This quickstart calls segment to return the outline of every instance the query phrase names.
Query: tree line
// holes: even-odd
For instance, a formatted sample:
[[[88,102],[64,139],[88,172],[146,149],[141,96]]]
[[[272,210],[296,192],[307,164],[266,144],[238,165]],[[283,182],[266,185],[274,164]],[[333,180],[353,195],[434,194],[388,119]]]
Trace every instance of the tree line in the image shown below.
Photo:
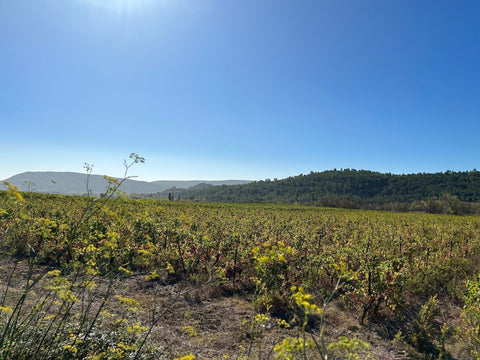
[[[182,199],[198,201],[221,202],[264,202],[287,203],[302,203],[333,207],[354,208],[362,208],[407,211],[420,211],[436,213],[449,213],[458,214],[477,213],[480,209],[480,171],[475,170],[459,172],[450,171],[435,173],[400,174],[383,173],[364,170],[344,169],[334,170],[299,175],[280,180],[276,179],[272,180],[268,179],[240,185],[205,186],[182,190]]]

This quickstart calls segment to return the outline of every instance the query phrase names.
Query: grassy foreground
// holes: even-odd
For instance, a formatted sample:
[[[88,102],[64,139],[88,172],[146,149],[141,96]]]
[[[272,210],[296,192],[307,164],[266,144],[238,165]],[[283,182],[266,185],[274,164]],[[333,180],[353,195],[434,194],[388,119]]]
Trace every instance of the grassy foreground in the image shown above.
[[[424,359],[480,359],[480,281],[478,277],[480,262],[480,218],[345,210],[279,205],[240,205],[150,201],[107,197],[103,199],[35,194],[21,194],[12,187],[0,194],[0,246],[1,250],[0,315],[0,359],[213,359],[344,359],[367,358],[386,359],[415,358]]]

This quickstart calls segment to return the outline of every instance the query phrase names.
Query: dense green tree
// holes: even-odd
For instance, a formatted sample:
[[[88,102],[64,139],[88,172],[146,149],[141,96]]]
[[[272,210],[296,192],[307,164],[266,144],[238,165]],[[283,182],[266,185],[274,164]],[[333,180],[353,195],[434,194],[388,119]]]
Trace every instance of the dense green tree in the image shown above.
[[[401,175],[387,174],[369,171],[348,169],[319,172],[312,172],[307,175],[301,175],[280,180],[276,179],[272,180],[258,181],[243,185],[202,187],[183,191],[182,198],[192,200],[203,200],[217,202],[257,202],[314,203],[325,206],[360,207],[367,207],[373,204],[400,209],[411,208],[404,203],[423,202],[419,205],[423,211],[434,212],[445,212],[457,214],[465,211],[463,202],[475,202],[480,200],[480,172],[476,170],[463,172],[427,173]]]

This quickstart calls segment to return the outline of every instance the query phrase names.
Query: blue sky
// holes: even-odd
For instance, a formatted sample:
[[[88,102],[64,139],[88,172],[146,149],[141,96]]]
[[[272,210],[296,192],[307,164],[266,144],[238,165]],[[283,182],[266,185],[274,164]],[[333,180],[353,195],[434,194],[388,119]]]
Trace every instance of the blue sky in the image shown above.
[[[346,168],[402,173],[472,170],[480,166],[480,1],[366,0],[299,1],[273,0],[67,0],[2,0],[0,6],[0,180],[24,171],[82,171],[84,162],[94,164],[93,173],[121,176],[123,172],[123,161],[133,151],[146,158],[146,163],[130,170],[141,180],[183,179],[249,179],[282,178],[312,171]]]

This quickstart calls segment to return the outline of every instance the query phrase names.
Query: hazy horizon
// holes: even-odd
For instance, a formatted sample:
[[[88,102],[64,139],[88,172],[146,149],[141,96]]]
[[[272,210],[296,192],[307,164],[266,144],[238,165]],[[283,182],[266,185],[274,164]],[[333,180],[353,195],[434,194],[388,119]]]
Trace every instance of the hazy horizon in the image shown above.
[[[245,179],[166,179],[146,180],[142,180],[138,178],[138,176],[133,175],[131,176],[127,174],[127,178],[134,181],[152,182],[159,181],[164,181],[169,182],[176,181],[180,182],[185,181],[183,182],[198,181],[212,181],[210,182],[219,181],[255,181],[257,180]],[[26,171],[12,175],[8,177],[0,179],[1,180],[6,180],[17,175],[28,173],[64,173],[79,174],[87,176],[87,172],[75,171],[53,171],[55,170],[42,171]],[[102,176],[113,176],[108,174],[96,173],[93,172],[89,175]],[[123,178],[122,174],[121,176],[114,176],[113,177],[121,179]],[[264,179],[257,179],[260,180],[266,180]]]
[[[145,182],[189,182],[204,181],[211,182],[234,181],[246,181],[251,182],[277,179],[278,180],[282,180],[291,177],[295,177],[301,175],[307,175],[312,172],[302,173],[289,175],[281,178],[275,177],[260,179],[235,179],[231,178],[219,179],[205,179],[201,178],[195,179],[166,179],[142,180],[137,177],[139,176],[127,176],[129,180]],[[87,172],[63,171],[53,171],[27,171],[15,174],[6,178],[0,179],[0,181],[6,180],[17,175],[28,173],[67,173],[78,174],[87,176]],[[426,173],[444,173],[455,170],[447,169],[443,171],[406,173],[380,172],[379,173],[395,175],[408,175]],[[321,171],[311,171],[317,173],[332,171],[354,170],[359,171],[368,171],[377,172],[369,169],[337,168],[330,169],[326,169]],[[121,179],[124,177],[122,176],[114,176],[109,174],[91,173],[91,175],[102,177],[106,175]],[[456,171],[454,172],[460,172],[479,171],[475,168]]]

